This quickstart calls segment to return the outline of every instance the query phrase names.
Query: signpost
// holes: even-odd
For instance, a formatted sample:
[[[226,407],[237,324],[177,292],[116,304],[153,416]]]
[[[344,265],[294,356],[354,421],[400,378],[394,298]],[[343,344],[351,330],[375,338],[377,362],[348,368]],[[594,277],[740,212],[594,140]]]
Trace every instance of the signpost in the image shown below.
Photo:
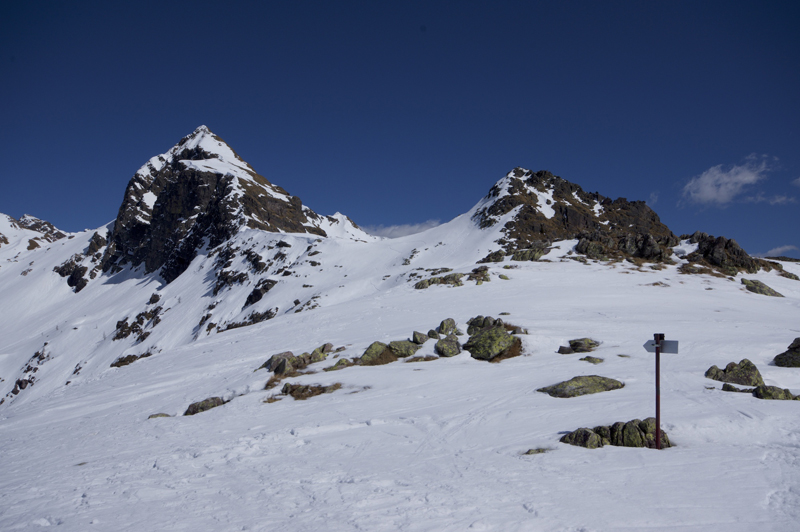
[[[655,435],[656,443],[656,449],[661,450],[660,425],[660,356],[661,352],[672,354],[678,354],[678,341],[666,341],[664,333],[656,333],[653,340],[646,341],[643,346],[647,351],[655,353],[655,383],[656,405],[656,431]]]

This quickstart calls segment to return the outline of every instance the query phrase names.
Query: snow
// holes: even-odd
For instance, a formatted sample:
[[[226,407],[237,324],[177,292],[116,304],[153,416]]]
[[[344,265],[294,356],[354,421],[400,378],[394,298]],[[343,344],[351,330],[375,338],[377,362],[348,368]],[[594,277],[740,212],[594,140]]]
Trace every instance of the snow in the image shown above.
[[[535,189],[530,190],[535,193],[537,197],[538,209],[547,219],[551,219],[555,216],[555,211],[552,206],[553,201],[553,190],[549,189],[543,192]]]
[[[800,393],[800,371],[769,365],[799,333],[800,283],[769,271],[752,275],[787,296],[775,299],[746,292],[737,279],[679,274],[676,264],[657,271],[631,264],[569,261],[575,241],[558,242],[541,262],[488,263],[491,282],[414,290],[409,274],[445,266],[466,274],[496,245],[507,215],[489,230],[479,230],[471,219],[481,205],[434,229],[396,239],[362,236],[340,213],[323,222],[331,237],[242,230],[231,244],[269,259],[280,251],[286,257],[257,276],[237,254],[229,269],[249,272],[249,280],[213,294],[215,250],[204,250],[172,284],[131,270],[98,277],[76,295],[52,269],[88,246],[93,230],[27,252],[24,246],[0,246],[0,396],[4,398],[33,354],[43,348],[51,358],[40,366],[35,383],[0,407],[0,530],[34,530],[50,525],[66,531],[208,530],[603,531],[791,530],[800,516],[799,401],[761,401],[749,395],[720,392],[720,383],[703,377],[708,367],[748,358],[758,366],[766,382]],[[525,354],[494,365],[472,359],[467,352],[449,359],[322,372],[335,358],[311,366],[317,373],[286,379],[287,383],[342,384],[341,390],[302,401],[263,402],[281,389],[263,390],[269,374],[257,369],[270,355],[283,351],[308,352],[328,341],[345,348],[338,357],[359,357],[371,342],[405,339],[415,330],[425,332],[451,316],[464,331],[468,319],[479,314],[500,317],[529,331],[521,337]],[[589,450],[558,443],[563,432],[654,415],[653,357],[641,347],[657,331],[680,343],[680,354],[661,356],[662,425],[677,446],[663,451],[611,447]],[[623,380],[622,390],[569,399],[551,398],[535,389],[588,373]],[[146,341],[112,340],[117,321],[156,306],[164,308]],[[281,309],[274,320],[210,335],[196,325],[206,312],[220,325],[275,306]],[[570,339],[588,336],[601,341],[598,367],[555,351]],[[224,406],[190,417],[180,416],[190,403],[213,396],[231,401]],[[243,301],[261,277],[279,281],[260,302],[243,309]],[[0,233],[27,243],[26,234],[0,215]],[[154,354],[122,368],[108,367],[117,357],[150,351]],[[295,312],[294,299],[304,304],[316,297],[317,308]],[[522,453],[538,446],[550,451],[528,457]],[[800,274],[800,264],[785,262],[786,270]],[[434,354],[430,340],[417,354]],[[274,274],[283,265],[294,273],[288,276]],[[146,419],[159,411],[175,417]],[[147,305],[154,292],[161,301]]]
[[[143,194],[142,201],[151,211],[158,197],[153,193],[149,191]]]

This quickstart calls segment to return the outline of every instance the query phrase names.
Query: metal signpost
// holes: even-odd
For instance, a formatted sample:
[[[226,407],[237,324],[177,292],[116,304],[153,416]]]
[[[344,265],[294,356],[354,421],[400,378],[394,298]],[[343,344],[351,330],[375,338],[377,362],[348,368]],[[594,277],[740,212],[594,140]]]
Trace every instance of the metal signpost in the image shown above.
[[[660,427],[660,356],[661,352],[673,354],[678,354],[678,341],[666,341],[664,333],[656,333],[653,340],[646,341],[643,347],[649,352],[655,352],[655,382],[656,404],[656,431],[655,435],[656,443],[656,449],[661,450]]]

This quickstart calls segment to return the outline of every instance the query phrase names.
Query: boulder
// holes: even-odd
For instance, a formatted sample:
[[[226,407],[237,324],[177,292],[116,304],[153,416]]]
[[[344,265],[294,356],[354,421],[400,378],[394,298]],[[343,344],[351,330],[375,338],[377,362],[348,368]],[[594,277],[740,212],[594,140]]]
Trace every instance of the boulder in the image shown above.
[[[148,416],[148,419],[160,418],[165,417],[173,417],[168,414],[164,413],[158,413],[154,414],[150,414],[152,415]]]
[[[707,370],[705,377],[718,381],[749,386],[758,386],[764,384],[763,378],[755,365],[747,359],[743,359],[737,364],[733,362],[729,363],[724,370],[721,370],[715,365]]]
[[[800,367],[800,337],[795,339],[785,352],[778,355],[774,358],[775,365],[782,367]]]
[[[571,350],[575,353],[584,353],[593,351],[595,348],[599,347],[600,343],[590,338],[581,338],[579,339],[569,340]]]
[[[334,365],[323,369],[325,371],[334,371],[346,368],[355,365],[354,362],[346,358],[342,358],[337,361]]]
[[[755,388],[744,389],[740,389],[733,386],[730,384],[726,383],[721,387],[722,391],[733,392],[750,393],[752,394],[755,390]]]
[[[429,336],[425,334],[420,332],[414,331],[412,334],[412,341],[416,344],[421,345],[425,343],[426,341],[430,339],[430,337]]]
[[[438,330],[439,333],[446,336],[452,333],[455,333],[456,329],[456,324],[453,318],[447,318],[440,323]]]
[[[218,397],[211,397],[204,400],[191,404],[187,409],[184,414],[184,416],[189,416],[197,414],[211,409],[222,405],[225,403],[222,398]]]
[[[387,345],[376,341],[371,344],[360,358],[360,365],[369,366],[381,365],[396,361],[398,358]]]
[[[451,357],[461,353],[461,347],[456,336],[451,334],[446,337],[438,341],[435,345],[435,350],[438,355],[442,357]]]
[[[438,340],[440,337],[438,333],[433,329],[432,329],[428,331],[427,335],[429,338]]]
[[[575,353],[570,347],[564,346],[560,346],[557,352],[560,354],[573,354]]]
[[[464,346],[470,353],[473,358],[481,360],[491,360],[500,355],[512,347],[518,339],[508,333],[502,325],[482,329],[471,336]]]
[[[748,291],[758,294],[763,295],[775,297],[785,297],[776,291],[769,287],[765,284],[757,280],[749,280],[743,278],[741,281]]]
[[[331,393],[341,388],[341,383],[336,383],[332,385],[325,386],[319,385],[307,385],[286,383],[283,387],[281,391],[282,394],[291,396],[297,400],[304,400],[325,393]]]
[[[626,422],[617,422],[610,426],[599,426],[592,429],[580,428],[563,436],[560,440],[561,442],[592,449],[608,445],[631,447],[639,447],[656,448],[655,432],[656,426],[655,418],[650,417],[643,420],[636,419]],[[667,448],[672,446],[666,432],[660,431],[661,448]]]
[[[760,399],[773,400],[794,400],[796,397],[787,389],[782,389],[778,387],[761,385],[762,386],[757,386],[753,392],[753,396]]]
[[[291,359],[296,358],[291,351],[284,352],[273,355],[263,364],[257,369],[264,369],[275,372],[279,365],[284,364],[285,369],[285,362],[282,362],[286,359]]]
[[[579,376],[557,384],[538,389],[537,391],[546,393],[553,397],[568,398],[614,390],[624,387],[624,383],[610,378],[593,375],[588,376]]]
[[[595,365],[604,362],[604,359],[590,356],[585,356],[587,357],[580,358],[579,360],[588,362]]]
[[[389,343],[388,348],[393,352],[395,356],[401,358],[405,358],[414,355],[421,346],[419,344],[406,340],[400,341],[393,341]]]

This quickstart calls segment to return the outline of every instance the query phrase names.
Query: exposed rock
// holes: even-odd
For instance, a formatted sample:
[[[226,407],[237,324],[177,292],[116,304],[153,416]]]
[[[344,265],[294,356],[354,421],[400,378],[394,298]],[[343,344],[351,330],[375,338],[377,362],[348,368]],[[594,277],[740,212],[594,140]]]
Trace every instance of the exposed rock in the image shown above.
[[[524,455],[534,455],[543,454],[549,451],[551,449],[541,448],[532,448],[525,452]]]
[[[376,341],[371,344],[360,358],[360,365],[368,366],[383,365],[396,361],[398,358],[390,348],[386,344]]]
[[[456,325],[455,320],[451,318],[447,318],[441,322],[438,328],[438,332],[442,335],[448,335],[456,331]]]
[[[785,367],[800,367],[800,337],[795,339],[785,352],[778,355],[773,359],[776,366]]]
[[[431,277],[431,278],[418,281],[414,286],[415,289],[424,289],[430,286],[444,284],[442,285],[463,286],[461,279],[465,274],[461,273],[452,273],[447,275],[438,277]]]
[[[568,398],[614,390],[624,387],[623,383],[614,379],[593,375],[588,376],[579,376],[557,384],[538,389],[537,391],[545,393],[553,397],[564,398]]]
[[[557,352],[560,354],[573,354],[575,353],[570,347],[564,346],[560,346]]]
[[[355,363],[348,359],[342,358],[337,361],[334,365],[323,369],[325,371],[335,371],[343,369],[355,365]]]
[[[502,325],[484,328],[473,334],[464,346],[464,349],[468,350],[473,358],[481,360],[491,360],[507,351],[519,340],[507,332]]]
[[[150,414],[152,415],[148,416],[148,419],[160,418],[165,417],[172,417],[171,415],[164,413],[158,413],[154,414]]]
[[[292,374],[305,368],[310,364],[323,361],[327,358],[327,353],[332,350],[332,344],[326,344],[317,348],[311,353],[306,353],[296,356],[290,351],[279,353],[271,356],[259,369],[263,368],[273,372],[276,375],[283,375]]]
[[[787,389],[782,389],[776,386],[770,386],[762,385],[755,388],[753,392],[753,396],[760,399],[771,400],[793,400],[797,398]]]
[[[461,347],[456,336],[451,334],[446,337],[438,341],[435,346],[435,352],[442,357],[451,357],[461,353]]]
[[[600,343],[590,338],[581,338],[579,339],[569,340],[569,347],[572,353],[586,353],[590,352],[599,347]],[[562,353],[563,354],[570,354],[568,353]],[[561,353],[561,349],[559,352]]]
[[[438,340],[440,337],[438,333],[433,329],[432,329],[428,331],[427,335],[429,338]]]
[[[764,384],[761,374],[755,365],[747,359],[742,359],[739,364],[731,362],[726,366],[725,370],[721,370],[715,365],[709,368],[705,374],[705,377],[718,381],[743,385],[748,386],[758,386]]]
[[[430,339],[430,337],[429,336],[425,334],[420,332],[414,331],[412,335],[412,341],[417,344],[420,345],[424,344],[426,341]]]
[[[24,214],[20,219],[16,221],[20,227],[42,233],[42,239],[48,242],[54,242],[67,236],[66,234],[59,230],[51,223],[27,214]]]
[[[290,396],[297,400],[303,400],[326,393],[331,393],[341,388],[341,383],[336,383],[332,385],[325,386],[319,385],[306,385],[285,383],[281,391],[282,394]]]
[[[547,247],[551,244],[548,242],[532,242],[530,248],[520,250],[513,252],[511,260],[516,261],[538,261],[543,256],[549,252],[551,248]]]
[[[411,363],[412,362],[416,362],[429,361],[438,360],[439,357],[431,355],[430,355],[423,356],[417,356],[411,357],[405,360],[405,362]]]
[[[748,291],[753,292],[757,294],[768,296],[777,297],[785,297],[776,291],[769,287],[765,284],[757,280],[749,280],[743,278],[741,281]]]
[[[490,253],[485,257],[476,262],[480,264],[485,263],[494,263],[503,262],[505,255],[504,251],[498,250]]]
[[[269,279],[261,279],[253,290],[248,296],[246,300],[243,309],[261,300],[266,293],[277,284],[277,281]]]
[[[122,367],[130,364],[134,362],[139,359],[144,358],[150,357],[153,353],[147,352],[140,355],[133,355],[133,354],[118,358],[109,367]]]
[[[726,383],[724,383],[722,387],[722,391],[731,392],[751,393],[752,394],[755,390],[755,388],[744,389],[740,389],[735,387],[730,384]]]
[[[393,341],[389,343],[388,348],[393,352],[395,356],[401,358],[405,358],[414,355],[421,346],[419,344],[406,340],[400,341]]]
[[[211,397],[199,402],[193,403],[188,407],[183,416],[189,416],[197,414],[225,404],[222,398],[218,397]]]
[[[596,365],[604,362],[604,359],[590,356],[585,356],[587,357],[580,358],[579,360],[588,362]]]
[[[656,448],[655,432],[656,428],[655,418],[650,417],[643,420],[635,419],[628,422],[617,422],[610,426],[599,426],[592,429],[580,428],[563,436],[560,441],[568,444],[590,448],[596,448],[608,445],[631,447],[639,447]],[[667,434],[660,430],[661,449],[672,447]]]
[[[741,248],[735,240],[730,240],[723,237],[714,237],[698,231],[691,235],[682,235],[680,239],[689,239],[691,243],[699,244],[697,250],[685,258],[691,262],[700,262],[719,269],[727,275],[734,276],[741,270],[751,273],[756,273],[762,268],[768,271],[772,269],[768,261],[751,257]]]
[[[483,283],[491,281],[487,266],[482,266],[472,270],[472,271],[468,276],[467,280],[471,281],[475,281],[479,285]]]
[[[89,268],[80,264],[85,258],[82,254],[76,254],[59,266],[54,267],[53,271],[57,273],[62,277],[67,277],[67,284],[74,289],[75,294],[79,292],[89,283],[84,277]]]

